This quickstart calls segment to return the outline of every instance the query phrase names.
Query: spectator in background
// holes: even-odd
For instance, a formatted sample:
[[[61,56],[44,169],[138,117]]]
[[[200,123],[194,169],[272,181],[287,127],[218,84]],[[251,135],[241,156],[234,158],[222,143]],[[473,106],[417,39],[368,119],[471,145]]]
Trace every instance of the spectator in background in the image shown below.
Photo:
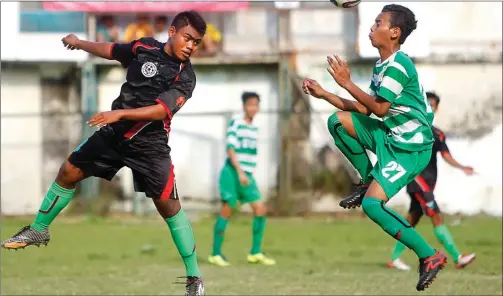
[[[205,36],[203,38],[200,49],[192,56],[212,56],[216,55],[221,48],[222,35],[220,31],[211,23],[207,23],[207,28]]]
[[[136,22],[129,25],[127,27],[125,31],[125,42],[129,42],[145,37],[153,37],[154,33],[154,31],[153,27],[150,23],[150,18],[146,15],[139,15]]]
[[[154,38],[162,42],[163,42],[167,41],[169,37],[168,30],[168,20],[166,16],[157,16],[155,19],[154,23],[155,29],[155,33]]]
[[[118,26],[115,25],[113,16],[109,15],[104,15],[101,19],[99,25],[98,23],[97,30],[96,41],[99,42],[118,42],[119,40],[119,30]]]

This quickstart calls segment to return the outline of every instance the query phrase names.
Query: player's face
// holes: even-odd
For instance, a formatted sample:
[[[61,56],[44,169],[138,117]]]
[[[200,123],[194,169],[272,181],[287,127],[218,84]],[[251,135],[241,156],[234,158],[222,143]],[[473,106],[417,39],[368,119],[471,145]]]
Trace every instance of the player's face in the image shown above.
[[[436,113],[438,109],[438,105],[436,100],[432,98],[430,98],[428,99],[434,113]]]
[[[197,49],[201,42],[203,36],[202,36],[191,26],[189,25],[184,27],[177,31],[173,26],[170,27],[168,32],[170,38],[170,42],[172,46],[172,52],[174,56],[180,60],[184,61],[190,58],[190,57]]]
[[[260,108],[259,103],[259,99],[256,97],[252,97],[247,100],[246,101],[244,105],[244,110],[246,117],[253,119]]]
[[[379,48],[393,41],[398,39],[400,34],[400,28],[391,28],[391,14],[386,12],[386,13],[381,12],[377,17],[372,27],[371,26],[369,37],[373,46]]]

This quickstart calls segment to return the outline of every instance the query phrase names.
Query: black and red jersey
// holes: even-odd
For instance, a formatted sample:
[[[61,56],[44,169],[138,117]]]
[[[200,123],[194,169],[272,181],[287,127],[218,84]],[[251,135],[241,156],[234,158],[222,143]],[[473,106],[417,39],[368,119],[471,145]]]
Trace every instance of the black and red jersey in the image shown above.
[[[439,129],[435,127],[432,127],[434,138],[434,144],[432,148],[432,154],[430,160],[428,164],[421,174],[414,179],[416,180],[407,185],[407,192],[417,192],[421,191],[426,192],[432,192],[435,186],[437,179],[437,153],[450,153],[448,147],[446,143],[446,137],[444,133]]]
[[[121,88],[119,96],[112,102],[112,110],[137,108],[159,104],[164,107],[168,115],[164,121],[136,121],[122,120],[106,127],[111,130],[117,138],[125,141],[136,150],[159,152],[171,152],[167,144],[172,118],[191,96],[196,84],[196,76],[191,65],[190,61],[182,62],[164,52],[165,43],[160,42],[152,38],[142,38],[125,44],[115,43],[111,49],[111,56],[122,64],[127,70],[126,79]]]

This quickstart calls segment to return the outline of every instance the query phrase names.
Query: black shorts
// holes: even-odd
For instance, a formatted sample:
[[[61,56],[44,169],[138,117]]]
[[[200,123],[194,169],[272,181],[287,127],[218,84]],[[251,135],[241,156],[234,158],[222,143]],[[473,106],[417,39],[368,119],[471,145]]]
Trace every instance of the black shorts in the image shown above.
[[[419,214],[420,215],[424,214],[430,217],[436,214],[441,212],[439,207],[435,200],[433,192],[436,184],[436,174],[429,174],[426,172],[416,177],[414,181],[410,183],[407,187],[407,191],[411,199],[409,213]]]
[[[72,165],[82,170],[86,177],[93,176],[105,179],[110,181],[123,166],[129,167],[133,173],[135,192],[144,192],[147,197],[155,199],[178,199],[175,182],[175,177],[171,160],[169,153],[158,153],[154,155],[149,155],[140,150],[131,147],[128,142],[130,140],[123,140],[117,139],[109,129],[103,128],[96,132],[90,137],[77,147],[69,157],[68,160]]]

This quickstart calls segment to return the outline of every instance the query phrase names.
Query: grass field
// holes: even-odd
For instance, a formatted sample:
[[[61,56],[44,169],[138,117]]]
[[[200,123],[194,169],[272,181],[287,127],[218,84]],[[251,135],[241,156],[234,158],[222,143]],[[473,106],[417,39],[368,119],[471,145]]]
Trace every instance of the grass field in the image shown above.
[[[413,271],[407,272],[386,269],[385,264],[389,257],[394,241],[368,220],[356,217],[330,221],[319,219],[306,220],[300,219],[269,220],[265,240],[265,251],[278,261],[278,265],[271,267],[247,265],[245,258],[250,246],[251,220],[243,217],[230,222],[223,251],[234,265],[225,269],[205,264],[211,245],[213,219],[208,218],[200,219],[194,226],[201,265],[206,281],[206,291],[208,295],[324,294],[335,295],[396,295],[417,294],[415,287],[418,275],[415,269],[417,261],[412,251],[407,251],[404,260],[415,267]],[[48,247],[32,247],[18,252],[1,250],[1,291],[3,295],[112,294],[119,295],[183,295],[184,286],[171,283],[184,274],[183,266],[171,241],[169,230],[162,220],[112,219],[61,219],[54,223],[51,230],[52,240]],[[450,229],[461,250],[477,252],[477,260],[465,270],[456,270],[453,264],[449,264],[436,281],[423,295],[502,295],[502,219],[482,217],[466,218],[461,225]],[[2,219],[2,240],[29,222],[15,219]],[[418,229],[435,247],[439,246],[433,235],[430,223],[424,220]]]

